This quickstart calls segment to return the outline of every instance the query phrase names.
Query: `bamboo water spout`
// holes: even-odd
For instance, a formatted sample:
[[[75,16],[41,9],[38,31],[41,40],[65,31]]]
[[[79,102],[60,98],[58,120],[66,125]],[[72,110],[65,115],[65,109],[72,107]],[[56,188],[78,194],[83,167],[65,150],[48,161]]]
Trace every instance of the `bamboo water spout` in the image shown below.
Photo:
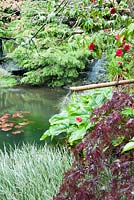
[[[74,87],[70,87],[70,90],[73,91],[80,91],[92,89],[105,87],[116,86],[121,85],[130,84],[134,83],[134,79],[129,79],[131,80],[125,80],[115,81],[103,83],[93,84],[81,86]]]

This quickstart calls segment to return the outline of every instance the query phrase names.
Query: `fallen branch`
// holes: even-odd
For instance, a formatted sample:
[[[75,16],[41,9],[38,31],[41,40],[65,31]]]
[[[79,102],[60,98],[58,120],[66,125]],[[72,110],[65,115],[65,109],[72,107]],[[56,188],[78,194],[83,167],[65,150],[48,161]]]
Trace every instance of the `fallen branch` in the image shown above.
[[[132,80],[125,80],[117,81],[102,83],[97,84],[83,85],[85,86],[70,87],[71,92],[72,91],[80,91],[92,89],[106,87],[114,86],[128,84],[134,83],[134,79],[130,79]]]

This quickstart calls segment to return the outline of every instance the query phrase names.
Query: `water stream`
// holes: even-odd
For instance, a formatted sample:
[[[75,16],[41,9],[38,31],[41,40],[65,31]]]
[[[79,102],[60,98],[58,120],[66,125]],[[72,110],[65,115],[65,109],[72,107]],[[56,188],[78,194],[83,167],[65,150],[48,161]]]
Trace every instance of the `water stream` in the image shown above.
[[[106,64],[106,58],[103,56],[101,59],[95,60],[94,61],[90,66],[90,68],[88,74],[88,81],[91,83],[102,82],[106,81],[106,75],[105,77],[106,73],[106,66],[105,68]]]
[[[21,130],[24,132],[17,134],[13,134],[13,130],[5,131],[4,131],[0,129],[0,148],[3,148],[4,146],[9,144],[13,146],[16,145],[24,143],[33,143],[44,144],[44,142],[41,142],[40,139],[41,136],[48,127],[49,125],[49,119],[52,115],[56,114],[59,110],[58,106],[61,101],[62,101],[64,96],[66,95],[67,91],[62,89],[58,89],[38,88],[23,88],[15,87],[17,88],[1,89],[0,90],[0,114],[1,116],[5,114],[13,114],[19,111],[28,112],[23,119],[20,118],[21,122],[20,125],[22,124],[24,120],[29,122],[30,123],[17,130]],[[14,118],[11,120],[15,120]]]

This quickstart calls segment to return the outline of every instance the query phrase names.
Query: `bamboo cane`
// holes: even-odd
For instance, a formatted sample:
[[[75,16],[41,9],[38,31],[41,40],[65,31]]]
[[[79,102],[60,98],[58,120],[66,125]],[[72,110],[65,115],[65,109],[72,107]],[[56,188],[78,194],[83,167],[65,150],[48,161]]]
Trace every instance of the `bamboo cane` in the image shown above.
[[[106,87],[114,86],[128,84],[134,83],[134,79],[129,79],[131,80],[125,80],[115,81],[103,83],[96,84],[84,85],[85,86],[70,87],[71,92],[72,91],[80,91],[92,89]]]

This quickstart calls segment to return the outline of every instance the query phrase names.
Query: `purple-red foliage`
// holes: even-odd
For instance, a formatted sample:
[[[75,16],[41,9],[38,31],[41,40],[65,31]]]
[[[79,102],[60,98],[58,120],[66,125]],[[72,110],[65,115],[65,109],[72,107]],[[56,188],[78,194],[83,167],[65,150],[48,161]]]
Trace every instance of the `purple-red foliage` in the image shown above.
[[[102,107],[94,109],[93,113],[89,121],[95,122],[95,126],[93,131],[87,133],[83,141],[76,146],[73,151],[76,159],[71,169],[65,173],[63,184],[61,185],[59,193],[54,198],[54,200],[118,200],[123,199],[130,200],[134,199],[134,150],[129,151],[126,153],[121,153],[123,147],[134,135],[134,119],[130,117],[125,117],[121,115],[121,110],[126,106],[131,106],[134,102],[133,96],[123,92],[114,92],[112,98],[105,103]],[[117,146],[112,144],[112,142],[121,136],[125,136],[125,139]]]

